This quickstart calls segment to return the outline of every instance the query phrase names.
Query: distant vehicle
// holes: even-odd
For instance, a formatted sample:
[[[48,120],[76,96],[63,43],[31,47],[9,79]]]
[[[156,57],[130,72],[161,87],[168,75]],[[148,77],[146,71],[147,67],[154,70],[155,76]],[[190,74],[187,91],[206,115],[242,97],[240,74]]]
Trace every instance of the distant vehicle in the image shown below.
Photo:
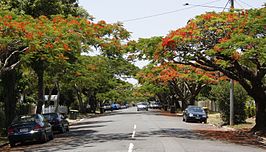
[[[112,104],[111,106],[113,110],[117,110],[121,109],[121,108],[120,104],[114,104],[116,103]]]
[[[137,111],[144,110],[148,111],[148,103],[144,102],[141,102],[137,104]]]
[[[33,141],[48,142],[46,141],[51,140],[54,138],[52,130],[52,127],[50,123],[44,119],[43,115],[38,114],[34,114],[32,115],[25,115],[16,117],[8,128],[8,138],[10,146],[13,147],[17,144],[16,143],[22,142]]]
[[[129,107],[126,105],[121,105],[121,109],[125,109]]]
[[[111,105],[109,104],[104,104],[102,107],[104,111],[113,111],[113,109]]]
[[[43,114],[43,115],[48,121],[52,126],[52,130],[55,131],[59,131],[61,133],[65,133],[63,132],[69,131],[69,123],[66,119],[66,117],[65,117],[59,113],[45,113],[47,114]]]
[[[162,105],[158,102],[152,101],[151,103],[150,101],[149,108],[154,109],[161,109],[162,107]]]
[[[190,121],[199,122],[203,123],[201,122],[207,123],[207,115],[205,111],[202,107],[194,106],[189,106],[184,110],[183,115],[183,121],[187,122]]]

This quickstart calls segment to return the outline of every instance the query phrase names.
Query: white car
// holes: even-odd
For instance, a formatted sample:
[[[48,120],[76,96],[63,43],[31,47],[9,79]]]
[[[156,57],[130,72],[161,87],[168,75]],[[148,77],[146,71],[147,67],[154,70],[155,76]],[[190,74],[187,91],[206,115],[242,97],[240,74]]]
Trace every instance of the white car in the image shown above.
[[[144,110],[148,111],[148,103],[144,102],[141,102],[137,104],[137,111]]]

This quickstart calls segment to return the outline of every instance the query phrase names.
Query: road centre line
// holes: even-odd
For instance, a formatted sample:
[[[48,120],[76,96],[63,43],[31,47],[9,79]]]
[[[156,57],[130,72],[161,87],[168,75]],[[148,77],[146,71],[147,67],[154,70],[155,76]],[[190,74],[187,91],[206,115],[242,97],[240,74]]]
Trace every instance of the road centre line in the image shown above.
[[[128,152],[133,152],[134,144],[132,143],[129,144]],[[136,124],[134,124],[132,136],[132,138],[134,138],[136,133]]]
[[[134,130],[132,134],[132,138],[136,137],[135,136],[136,131]]]
[[[134,144],[132,143],[130,143],[128,150],[128,152],[133,152],[133,150]]]

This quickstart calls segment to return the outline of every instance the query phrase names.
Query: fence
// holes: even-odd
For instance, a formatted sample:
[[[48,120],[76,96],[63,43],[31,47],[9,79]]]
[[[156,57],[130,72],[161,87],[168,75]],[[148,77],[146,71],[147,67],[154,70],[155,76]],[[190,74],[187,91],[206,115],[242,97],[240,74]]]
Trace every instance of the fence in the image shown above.
[[[43,115],[45,113],[51,113],[55,112],[56,107],[54,106],[45,107],[43,104],[42,111]],[[67,114],[68,112],[68,108],[65,106],[63,106],[59,105],[58,110],[59,113],[62,113]]]

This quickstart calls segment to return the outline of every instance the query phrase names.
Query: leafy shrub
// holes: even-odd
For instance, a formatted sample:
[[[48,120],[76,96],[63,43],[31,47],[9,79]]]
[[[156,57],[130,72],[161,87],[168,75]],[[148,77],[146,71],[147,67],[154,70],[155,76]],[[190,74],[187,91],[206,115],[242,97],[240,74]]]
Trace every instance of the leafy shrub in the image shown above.
[[[230,118],[230,83],[228,82],[223,82],[217,85],[213,86],[212,87],[211,93],[211,98],[217,102],[220,110],[222,120],[223,120],[225,124],[229,124]],[[245,122],[247,116],[245,108],[246,110],[246,104],[245,104],[248,97],[247,93],[246,92],[242,87],[242,86],[237,83],[235,83],[234,90],[234,123],[237,124]]]
[[[256,109],[254,100],[248,100],[250,101],[246,102],[246,109],[245,109],[247,116],[247,117],[251,118],[249,117],[254,117],[256,114]]]

